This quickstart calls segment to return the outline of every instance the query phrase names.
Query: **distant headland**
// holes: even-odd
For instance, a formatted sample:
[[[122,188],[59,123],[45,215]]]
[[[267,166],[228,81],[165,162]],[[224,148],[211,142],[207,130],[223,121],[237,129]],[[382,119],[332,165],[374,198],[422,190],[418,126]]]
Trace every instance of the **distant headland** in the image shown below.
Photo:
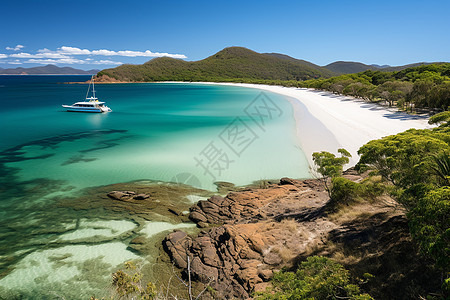
[[[0,68],[0,75],[92,75],[97,74],[100,70],[95,69],[84,71],[86,70],[77,69],[69,67],[60,67],[53,65],[49,64],[49,65],[38,67],[24,68],[20,67],[16,68]]]

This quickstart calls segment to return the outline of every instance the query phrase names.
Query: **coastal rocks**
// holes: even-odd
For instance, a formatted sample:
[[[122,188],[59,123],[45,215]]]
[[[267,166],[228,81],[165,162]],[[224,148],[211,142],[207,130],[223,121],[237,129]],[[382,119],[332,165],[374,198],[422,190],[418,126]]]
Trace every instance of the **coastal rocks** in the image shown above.
[[[290,178],[284,177],[280,179],[280,183],[278,184],[283,185],[293,185],[295,186],[298,181]]]
[[[263,190],[257,190],[245,192],[231,192],[225,197],[215,195],[206,200],[202,200],[192,207],[189,218],[196,223],[200,223],[201,227],[203,227],[207,224],[232,224],[238,222],[242,222],[242,223],[255,217],[259,219],[266,219],[266,214],[263,207],[274,199],[285,196],[288,190],[282,187]]]
[[[150,197],[149,195],[145,194],[139,194],[135,196],[134,195],[133,199],[138,200],[144,200]]]
[[[128,201],[132,199],[136,195],[135,192],[129,191],[112,191],[107,194],[107,196],[111,198],[111,199],[123,201]]]
[[[186,273],[189,267],[192,278],[205,284],[209,284],[221,295],[215,294],[214,298],[247,298],[256,290],[264,290],[274,271],[288,264],[297,256],[318,243],[315,239],[335,228],[334,224],[322,219],[310,219],[300,224],[294,217],[319,209],[328,201],[327,194],[319,182],[312,180],[301,181],[288,178],[283,178],[278,185],[272,185],[268,188],[243,190],[239,192],[231,192],[225,197],[214,195],[206,200],[202,200],[190,208],[189,218],[201,228],[210,228],[201,231],[198,236],[192,237],[181,231],[172,232],[163,240],[163,246],[174,264]]]
[[[301,181],[288,178],[282,178],[279,184],[266,189],[255,189],[239,192],[231,192],[225,197],[215,195],[206,200],[202,200],[190,208],[190,213],[189,218],[201,228],[209,227],[207,225],[218,225],[254,222],[260,220],[264,220],[276,215],[283,215],[307,207],[316,207],[321,205],[327,198],[323,188],[317,181],[311,180],[307,180]],[[296,199],[300,199],[303,201],[298,201],[292,202]]]
[[[211,229],[209,232],[202,234],[195,238],[189,237],[186,233],[179,231],[174,232],[170,234],[164,239],[163,244],[164,248],[169,255],[176,266],[183,269],[187,269],[188,265],[188,257],[190,262],[191,276],[195,279],[207,284],[212,280],[212,287],[218,291],[228,291],[226,295],[240,298],[245,297],[249,297],[249,293],[255,284],[268,280],[267,271],[262,271],[258,269],[262,262],[262,255],[264,248],[261,235],[256,232],[259,227],[255,224],[242,224],[237,227],[231,226],[224,226]],[[260,274],[266,274],[266,276],[260,276]]]
[[[141,193],[139,194],[134,193],[136,192],[130,191],[112,191],[107,194],[107,196],[110,198],[116,200],[123,201],[140,200],[144,200],[150,198],[150,196],[146,194]]]

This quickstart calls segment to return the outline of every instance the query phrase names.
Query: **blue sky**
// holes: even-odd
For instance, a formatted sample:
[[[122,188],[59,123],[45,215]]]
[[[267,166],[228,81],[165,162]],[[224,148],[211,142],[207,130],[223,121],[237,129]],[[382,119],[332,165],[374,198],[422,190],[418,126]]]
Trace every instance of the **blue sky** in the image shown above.
[[[408,1],[345,1],[233,1],[114,1],[21,0],[17,1],[3,1],[0,13],[0,68],[29,67],[50,63],[84,69],[113,67],[121,63],[143,63],[154,57],[165,55],[190,60],[202,59],[228,46],[243,46],[258,52],[277,52],[323,65],[339,60],[378,64],[401,65],[423,61],[450,61],[450,0]]]

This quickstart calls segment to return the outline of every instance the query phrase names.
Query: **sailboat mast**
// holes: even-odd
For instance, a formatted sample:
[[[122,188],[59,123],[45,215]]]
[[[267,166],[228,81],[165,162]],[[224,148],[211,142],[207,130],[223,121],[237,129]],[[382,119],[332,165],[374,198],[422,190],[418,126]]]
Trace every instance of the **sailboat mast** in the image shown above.
[[[92,75],[91,80],[89,84],[85,99],[87,100],[88,99],[88,95],[90,90],[90,88],[92,81],[92,77],[93,77]]]
[[[95,93],[94,77],[94,74],[91,78],[92,85],[93,97],[94,98],[96,98]]]

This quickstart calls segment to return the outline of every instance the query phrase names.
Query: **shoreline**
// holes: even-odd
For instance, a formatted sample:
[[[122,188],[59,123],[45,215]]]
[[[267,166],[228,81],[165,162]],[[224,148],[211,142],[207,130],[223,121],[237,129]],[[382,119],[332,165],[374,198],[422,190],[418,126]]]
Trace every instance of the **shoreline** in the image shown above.
[[[240,83],[225,83],[197,82],[203,84],[237,86],[258,89],[279,94],[283,96],[291,103],[296,123],[297,136],[309,163],[313,168],[312,152],[326,151],[337,154],[338,148],[344,148],[352,154],[349,164],[344,167],[349,168],[355,165],[360,160],[357,152],[361,146],[372,140],[399,133],[412,128],[423,129],[435,127],[428,124],[428,117],[411,115],[373,103],[366,102],[352,97],[335,95],[328,92],[302,88]]]
[[[304,153],[311,167],[313,167],[312,153],[316,152],[325,151],[337,154],[337,149],[344,148],[352,154],[349,164],[345,165],[345,169],[355,165],[359,160],[357,152],[361,146],[372,140],[399,133],[412,128],[423,129],[435,127],[428,124],[428,117],[407,114],[394,108],[390,108],[349,96],[336,95],[329,92],[312,89],[259,84],[224,82],[195,82],[173,81],[162,81],[160,82],[97,82],[97,84],[169,83],[219,85],[251,88],[276,93],[282,95],[291,103],[296,124],[297,137]]]

